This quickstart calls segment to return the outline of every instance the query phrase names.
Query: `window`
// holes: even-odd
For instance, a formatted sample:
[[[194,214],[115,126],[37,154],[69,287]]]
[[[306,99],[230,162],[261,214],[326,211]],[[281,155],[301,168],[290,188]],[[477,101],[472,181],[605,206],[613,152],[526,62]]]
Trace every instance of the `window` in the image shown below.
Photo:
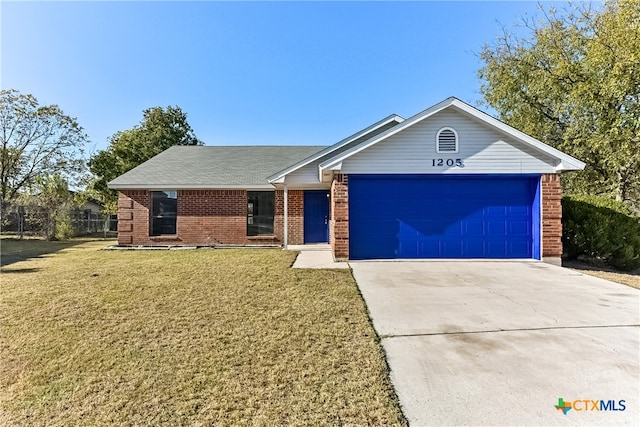
[[[268,235],[273,235],[274,229],[274,192],[270,191],[249,191],[247,199],[247,236]]]
[[[153,191],[151,194],[151,235],[155,236],[162,235],[176,235],[177,203],[177,191]]]
[[[444,127],[437,132],[436,139],[436,153],[458,153],[458,136],[455,130],[448,127]]]

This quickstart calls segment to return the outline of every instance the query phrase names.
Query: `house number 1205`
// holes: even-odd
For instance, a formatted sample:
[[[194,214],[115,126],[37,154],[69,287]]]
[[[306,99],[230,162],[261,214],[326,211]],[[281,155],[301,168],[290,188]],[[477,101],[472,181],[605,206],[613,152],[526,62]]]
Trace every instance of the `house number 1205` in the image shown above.
[[[432,159],[432,166],[446,166],[444,165],[451,167],[455,166],[457,167],[461,167],[465,166],[462,159],[445,159],[439,158],[441,159]]]

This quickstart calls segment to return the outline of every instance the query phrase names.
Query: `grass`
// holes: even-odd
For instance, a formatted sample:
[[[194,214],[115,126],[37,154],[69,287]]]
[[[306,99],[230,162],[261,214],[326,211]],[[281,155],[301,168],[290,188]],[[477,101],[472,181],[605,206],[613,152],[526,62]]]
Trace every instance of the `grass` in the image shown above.
[[[20,261],[31,258],[39,258],[46,254],[54,253],[81,243],[87,240],[76,239],[65,241],[49,241],[28,237],[21,239],[14,237],[9,237],[3,234],[0,239],[0,266],[5,266]]]
[[[573,260],[571,261],[563,261],[564,266],[575,270],[579,272],[622,284],[638,289],[640,289],[640,270],[629,272],[618,271],[613,269],[602,266],[596,266]]]
[[[290,270],[295,254],[278,250],[99,251],[110,242],[92,241],[29,250],[25,241],[15,245],[2,240],[2,257],[23,258],[3,266],[0,307],[0,425],[406,425],[389,379],[383,354],[352,276],[348,271]]]

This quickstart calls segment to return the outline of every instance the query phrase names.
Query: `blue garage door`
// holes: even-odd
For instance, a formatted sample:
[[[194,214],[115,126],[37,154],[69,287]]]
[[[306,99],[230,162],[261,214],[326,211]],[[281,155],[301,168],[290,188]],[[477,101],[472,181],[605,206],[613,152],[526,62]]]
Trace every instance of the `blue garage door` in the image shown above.
[[[350,259],[400,258],[539,258],[540,215],[539,206],[539,176],[518,176],[368,175],[349,175],[349,219]]]

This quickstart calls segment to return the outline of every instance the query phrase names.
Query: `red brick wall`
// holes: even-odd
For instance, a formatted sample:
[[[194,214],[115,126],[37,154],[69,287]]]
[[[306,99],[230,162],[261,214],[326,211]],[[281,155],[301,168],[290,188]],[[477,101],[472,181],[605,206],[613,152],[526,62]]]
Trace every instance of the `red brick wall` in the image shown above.
[[[542,206],[542,258],[561,258],[563,249],[562,246],[562,207],[561,205],[562,191],[559,174],[544,174],[542,177],[542,196],[541,200]]]
[[[288,244],[293,245],[299,245],[304,243],[304,190],[288,190],[288,227],[289,231],[288,238]]]
[[[126,193],[120,192],[118,202],[118,243],[123,245],[134,244],[142,238],[148,238],[149,224],[149,210],[150,202],[148,190],[128,190]]]
[[[247,209],[247,192],[243,190],[179,190],[178,198],[177,240],[182,244],[201,244],[205,245],[224,244],[245,244],[249,242],[246,235]],[[159,237],[151,237],[152,240],[157,241]]]
[[[275,191],[274,236],[246,236],[247,192],[243,190],[178,190],[178,207],[177,232],[175,236],[149,236],[150,224],[150,193],[146,190],[126,190],[119,193],[118,214],[118,242],[122,245],[188,245],[251,244],[274,243],[279,244],[283,242],[284,208],[284,192],[280,190]],[[303,244],[303,190],[290,190],[289,195],[288,208],[289,244]]]
[[[330,243],[336,259],[349,259],[349,236],[348,181],[348,175],[344,174],[335,174],[331,187],[330,214]]]

